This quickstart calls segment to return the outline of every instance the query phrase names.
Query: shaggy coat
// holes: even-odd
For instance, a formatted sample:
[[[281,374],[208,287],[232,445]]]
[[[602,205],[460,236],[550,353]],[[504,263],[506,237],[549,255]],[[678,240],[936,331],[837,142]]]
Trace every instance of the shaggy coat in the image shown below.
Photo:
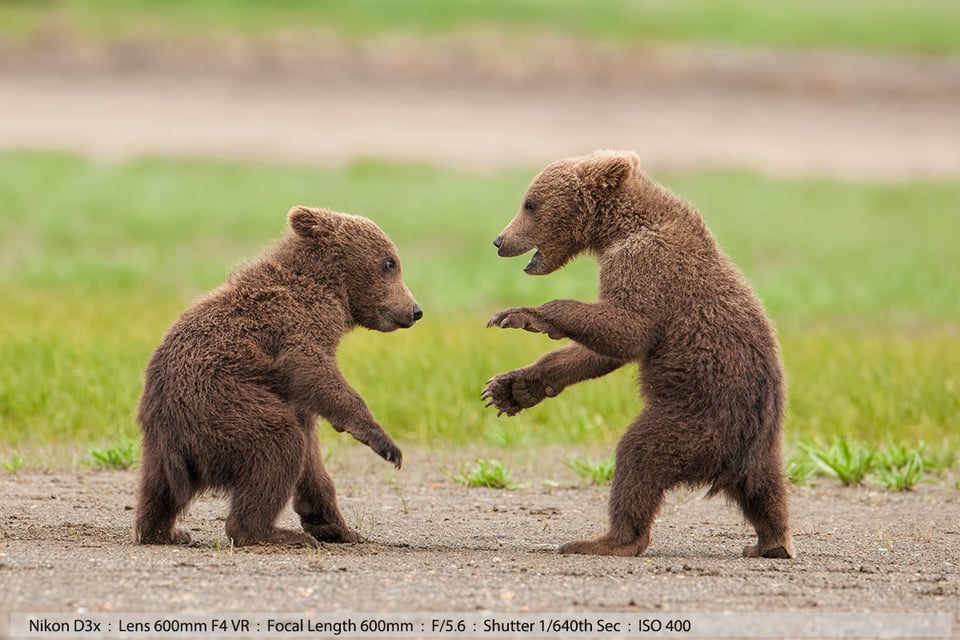
[[[598,539],[570,542],[561,547],[563,553],[638,555],[649,546],[651,528],[666,490],[679,484],[711,484],[710,494],[722,491],[738,504],[758,535],[758,544],[743,549],[746,556],[789,557],[795,555],[789,530],[787,495],[781,448],[784,401],[784,376],[775,331],[756,295],[732,262],[722,252],[696,209],[639,171],[634,153],[599,152],[589,156],[558,161],[541,172],[531,183],[518,214],[495,241],[501,256],[515,256],[537,249],[524,271],[537,275],[550,274],[584,251],[598,257],[600,282],[599,301],[554,300],[535,308],[514,308],[496,313],[487,326],[524,329],[574,341],[523,368],[497,375],[489,381],[481,396],[503,413],[513,415],[581,380],[602,376],[629,362],[639,363],[644,408],[618,443],[609,506],[609,531]]]
[[[315,427],[318,416],[328,420],[336,431],[345,431],[400,468],[402,453],[340,373],[334,356],[339,341],[355,324],[382,332],[410,326],[423,314],[402,280],[397,250],[387,236],[369,219],[297,206],[287,216],[292,232],[261,259],[237,271],[224,285],[199,300],[176,320],[153,354],[147,369],[138,415],[142,433],[142,469],[135,528],[136,540],[146,544],[189,543],[189,533],[174,527],[178,516],[197,493],[207,489],[226,490],[232,498],[225,531],[236,545],[263,543],[318,545],[318,541],[359,542],[360,536],[346,524],[337,506],[334,486],[322,463]],[[276,518],[291,496],[305,532],[276,528]]]

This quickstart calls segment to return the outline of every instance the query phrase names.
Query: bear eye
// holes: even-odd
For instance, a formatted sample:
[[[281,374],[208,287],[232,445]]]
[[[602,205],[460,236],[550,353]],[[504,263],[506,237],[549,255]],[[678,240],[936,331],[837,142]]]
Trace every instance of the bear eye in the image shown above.
[[[391,257],[386,257],[383,262],[383,267],[385,271],[393,271],[396,267],[396,261]]]
[[[526,199],[523,205],[524,212],[530,213],[534,212],[536,208],[536,203],[530,199]]]

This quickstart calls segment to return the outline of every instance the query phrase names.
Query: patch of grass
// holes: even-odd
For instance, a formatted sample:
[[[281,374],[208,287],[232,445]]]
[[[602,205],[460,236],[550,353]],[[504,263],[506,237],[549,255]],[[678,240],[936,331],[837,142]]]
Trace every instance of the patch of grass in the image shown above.
[[[22,37],[47,24],[67,25],[79,31],[113,38],[135,34],[171,34],[232,33],[261,35],[275,33],[293,37],[306,31],[332,31],[354,38],[403,33],[421,37],[477,31],[501,33],[518,39],[545,33],[559,33],[587,39],[619,43],[674,42],[802,48],[822,47],[930,53],[957,52],[960,48],[953,26],[960,22],[960,8],[949,0],[912,0],[909,4],[892,0],[783,0],[774,3],[757,0],[607,0],[587,3],[576,0],[330,0],[323,2],[292,0],[281,3],[265,3],[252,0],[51,0],[41,3],[0,3],[0,25],[7,36]]]
[[[924,479],[924,464],[921,452],[917,449],[909,449],[901,446],[898,451],[880,451],[874,475],[876,483],[890,490],[902,491],[911,489]]]
[[[110,469],[127,469],[136,464],[139,459],[139,446],[137,441],[121,434],[116,445],[105,449],[101,449],[95,448],[90,451],[95,466]]]
[[[931,475],[942,475],[948,467],[928,466],[925,459],[954,459],[957,450],[949,448],[940,456],[932,456],[925,443],[921,441],[915,446],[888,441],[883,447],[839,437],[828,447],[809,442],[800,444],[797,452],[788,459],[787,470],[791,482],[798,485],[808,484],[817,476],[830,476],[838,479],[846,485],[855,485],[865,480],[890,490],[903,491],[911,489]]]
[[[611,447],[640,410],[634,366],[573,387],[514,418],[499,417],[478,399],[485,380],[495,373],[527,364],[558,343],[527,332],[484,329],[487,318],[500,307],[538,304],[555,297],[593,298],[596,294],[596,264],[587,257],[544,279],[523,275],[524,259],[500,260],[489,242],[511,217],[534,170],[476,174],[366,162],[335,170],[213,162],[144,160],[106,165],[60,154],[0,153],[0,355],[0,449],[18,451],[36,465],[58,464],[103,443],[106,434],[136,434],[135,411],[145,365],[169,324],[197,295],[220,284],[233,266],[255,255],[284,232],[286,211],[295,203],[323,205],[372,217],[393,237],[400,251],[406,281],[427,313],[415,328],[386,335],[359,330],[345,337],[339,352],[341,368],[387,430],[399,440],[441,449],[481,440],[506,448],[558,445]],[[932,183],[875,186],[818,180],[784,181],[735,172],[656,176],[699,206],[725,249],[743,268],[778,324],[789,381],[786,432],[790,441],[827,441],[840,434],[877,447],[888,441],[941,443],[923,452],[926,469],[947,468],[956,460],[960,399],[955,363],[960,361],[960,253],[954,249],[960,222],[951,203],[960,202],[960,184]]]
[[[817,468],[816,466],[805,451],[800,451],[788,457],[786,464],[786,469],[788,480],[793,484],[797,486],[805,486],[809,485],[817,474]]]
[[[811,462],[821,471],[826,474],[837,478],[845,485],[853,485],[861,483],[868,473],[872,470],[874,460],[876,455],[875,451],[858,443],[851,442],[846,437],[837,437],[831,446],[822,448],[816,448],[811,445],[806,445],[805,450]]]
[[[17,451],[13,451],[5,461],[0,465],[5,470],[11,473],[16,473],[24,467],[25,461],[23,457]]]
[[[521,486],[510,478],[510,474],[503,463],[497,460],[477,459],[471,469],[466,466],[462,467],[457,475],[446,474],[454,481],[473,487],[484,487],[498,489],[513,489]]]
[[[570,458],[564,461],[564,465],[579,477],[583,479],[588,480],[594,484],[601,485],[611,482],[613,477],[615,462],[615,457],[611,456],[606,458],[598,460],[592,460],[585,458]]]

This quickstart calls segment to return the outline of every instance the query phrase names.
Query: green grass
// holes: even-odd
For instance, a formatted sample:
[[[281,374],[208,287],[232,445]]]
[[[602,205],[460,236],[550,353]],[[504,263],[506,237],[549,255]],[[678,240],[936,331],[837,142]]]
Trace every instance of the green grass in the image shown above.
[[[942,452],[933,453],[922,440],[915,446],[889,441],[880,447],[839,436],[828,446],[815,442],[800,442],[795,453],[788,459],[787,471],[792,483],[799,485],[811,484],[816,477],[823,476],[835,478],[845,485],[858,485],[866,481],[889,490],[898,491],[911,490],[922,481],[944,475],[955,461],[956,449],[944,447],[950,454],[950,462],[942,460]]]
[[[611,482],[613,476],[615,463],[615,459],[612,455],[608,457],[600,460],[591,460],[587,458],[570,458],[565,461],[564,465],[580,478],[588,480],[594,484],[602,485]]]
[[[478,398],[489,375],[528,363],[556,344],[540,335],[483,328],[489,316],[504,305],[537,304],[556,297],[592,298],[596,292],[596,265],[587,257],[550,276],[538,279],[522,274],[523,259],[498,259],[490,241],[515,212],[524,189],[535,170],[475,174],[364,162],[339,170],[223,163],[148,160],[104,165],[63,154],[0,153],[0,375],[0,461],[19,451],[29,466],[60,465],[115,446],[119,435],[136,439],[135,410],[145,363],[167,327],[195,296],[219,284],[231,268],[259,252],[284,232],[286,210],[296,203],[321,205],[373,217],[399,246],[406,281],[427,313],[415,328],[386,335],[360,330],[346,337],[339,354],[343,371],[387,429],[400,441],[435,447],[478,443],[508,450],[554,444],[609,449],[640,409],[633,366],[575,387],[514,418],[497,417]],[[696,203],[731,257],[743,267],[778,324],[789,381],[788,442],[829,441],[839,434],[876,448],[886,442],[929,443],[926,457],[939,456],[942,466],[955,466],[960,408],[956,362],[960,362],[960,254],[954,247],[960,231],[960,184],[929,183],[879,186],[817,180],[787,181],[729,172],[657,177]]]
[[[870,448],[857,443],[851,443],[846,437],[840,437],[835,439],[833,444],[829,448],[820,449],[810,446],[806,447],[805,451],[816,468],[826,474],[837,478],[845,485],[853,485],[860,484],[866,476],[873,468],[876,452]]]
[[[325,30],[356,38],[399,33],[428,36],[475,31],[502,32],[518,40],[542,33],[561,33],[577,37],[619,43],[676,42],[805,48],[823,47],[922,53],[944,53],[960,51],[960,38],[955,27],[960,21],[960,6],[951,0],[842,0],[782,0],[774,3],[761,0],[601,0],[595,3],[570,0],[331,0],[323,2],[292,0],[281,3],[266,3],[253,0],[50,0],[46,2],[9,2],[0,4],[0,32],[19,38],[49,24],[68,25],[80,31],[116,38],[133,33],[201,34],[227,32],[247,34],[284,33]]]
[[[503,462],[496,460],[477,459],[472,467],[463,466],[457,475],[449,475],[450,478],[459,483],[474,487],[483,487],[497,489],[517,489],[520,485],[512,480]]]
[[[94,448],[90,451],[94,466],[109,469],[128,469],[138,462],[140,456],[138,442],[121,432],[116,445],[105,449]]]
[[[16,450],[10,453],[8,458],[0,464],[5,471],[15,474],[24,467],[25,461]]]

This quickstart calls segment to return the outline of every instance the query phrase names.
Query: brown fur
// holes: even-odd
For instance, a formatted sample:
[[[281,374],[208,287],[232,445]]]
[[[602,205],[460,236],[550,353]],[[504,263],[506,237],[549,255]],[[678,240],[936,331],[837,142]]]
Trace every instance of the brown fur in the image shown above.
[[[495,242],[501,256],[515,256],[537,248],[525,271],[538,276],[552,272],[582,252],[596,255],[600,267],[599,301],[554,300],[536,308],[516,308],[498,312],[487,326],[524,329],[574,341],[523,368],[490,379],[482,397],[510,416],[582,380],[604,375],[631,361],[639,363],[645,408],[619,441],[610,500],[608,533],[596,539],[570,542],[560,547],[563,553],[638,555],[648,547],[653,522],[666,490],[679,484],[712,484],[710,494],[722,491],[739,505],[758,533],[758,544],[744,549],[746,556],[792,557],[794,553],[789,529],[787,495],[781,449],[785,378],[774,330],[753,290],[718,246],[695,208],[640,172],[634,153],[598,152],[589,156],[558,161],[541,172],[529,187],[520,211]]]
[[[297,206],[287,216],[293,231],[261,259],[237,271],[224,285],[199,300],[172,325],[148,364],[138,418],[142,432],[142,469],[135,529],[138,542],[158,544],[190,542],[189,533],[174,526],[179,514],[196,495],[207,488],[225,490],[233,496],[225,530],[235,545],[262,543],[317,545],[318,541],[359,542],[360,536],[346,524],[337,506],[334,486],[322,463],[316,435],[316,417],[323,417],[338,431],[346,431],[400,468],[401,451],[373,417],[362,399],[340,374],[334,356],[339,341],[355,324],[383,332],[411,326],[422,313],[402,280],[396,247],[376,225],[365,218]],[[306,533],[276,528],[276,518],[290,498]]]

